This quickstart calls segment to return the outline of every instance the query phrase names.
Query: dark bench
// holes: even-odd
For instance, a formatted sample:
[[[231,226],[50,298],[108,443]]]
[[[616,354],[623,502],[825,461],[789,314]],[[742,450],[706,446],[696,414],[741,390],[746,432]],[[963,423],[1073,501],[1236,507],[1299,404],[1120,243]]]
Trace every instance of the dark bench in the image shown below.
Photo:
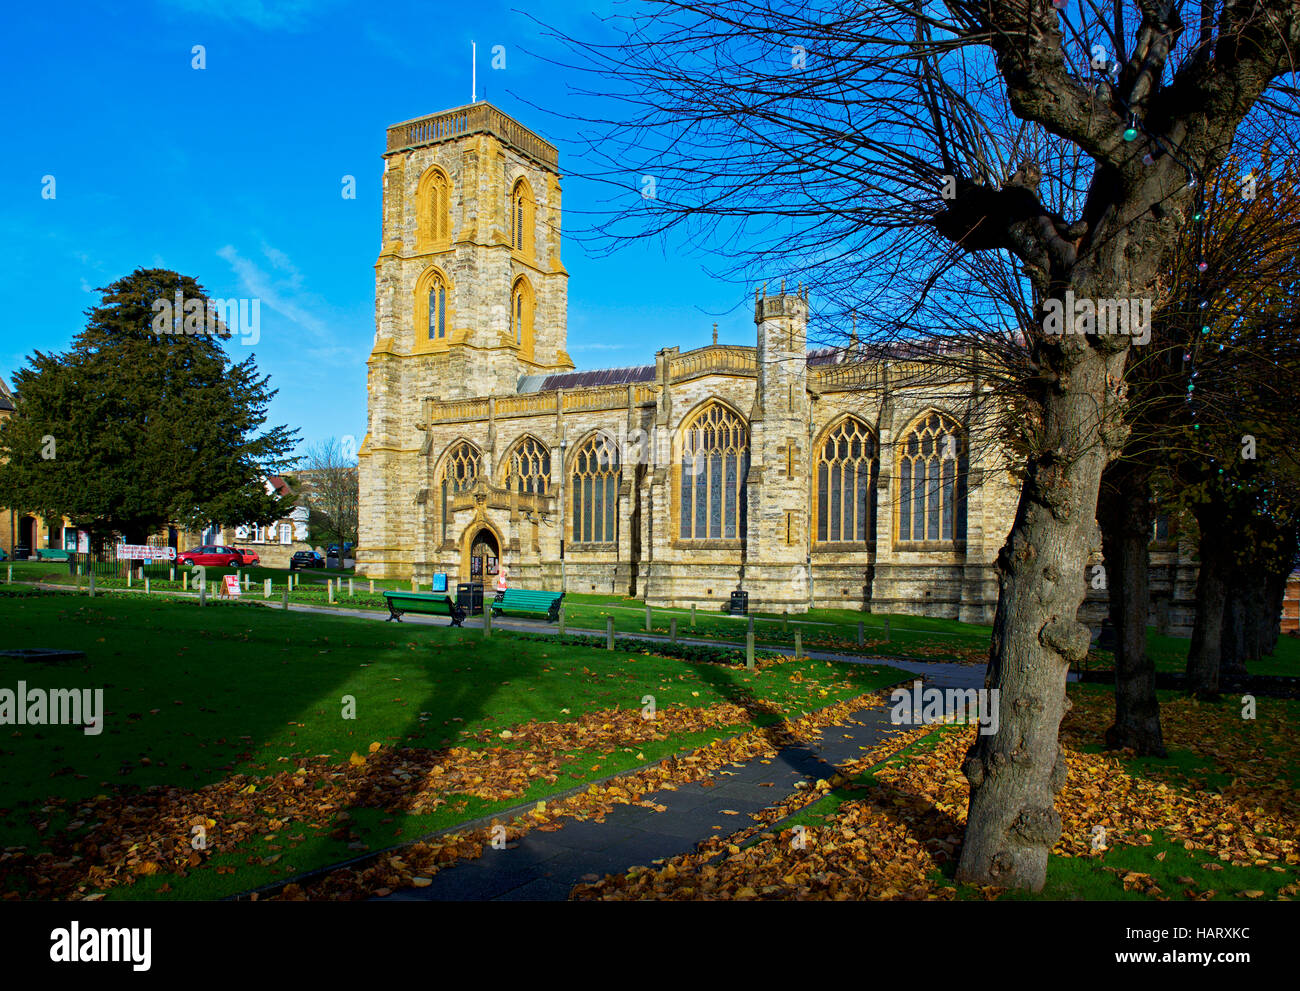
[[[401,615],[406,612],[433,615],[446,615],[450,618],[452,626],[461,627],[466,614],[464,609],[457,605],[449,596],[426,593],[417,593],[401,591],[386,591],[383,593],[390,611],[389,622],[395,619],[400,622]]]
[[[539,614],[546,614],[548,621],[557,621],[564,593],[558,593],[518,589],[508,589],[498,595],[492,606],[493,615],[500,615],[505,610],[516,612]]]
[[[70,551],[60,549],[54,549],[37,549],[37,555],[39,560],[44,561],[48,560],[53,561],[61,561],[65,562],[69,560]]]

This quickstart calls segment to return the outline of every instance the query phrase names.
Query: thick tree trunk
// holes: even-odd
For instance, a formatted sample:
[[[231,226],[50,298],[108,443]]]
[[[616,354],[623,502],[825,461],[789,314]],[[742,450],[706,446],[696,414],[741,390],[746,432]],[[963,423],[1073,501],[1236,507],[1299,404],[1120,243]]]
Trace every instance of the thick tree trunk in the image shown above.
[[[1140,755],[1167,756],[1163,743],[1155,685],[1155,667],[1147,652],[1147,622],[1149,606],[1149,545],[1151,532],[1150,471],[1145,465],[1117,460],[1107,468],[1103,478],[1097,515],[1102,534],[1110,618],[1116,634],[1115,652],[1116,700],[1115,720],[1104,736],[1107,749],[1131,749]]]
[[[1229,552],[1223,545],[1223,536],[1219,528],[1220,518],[1212,526],[1208,519],[1199,519],[1201,527],[1199,550],[1200,561],[1196,593],[1196,612],[1186,668],[1185,690],[1200,697],[1213,698],[1219,694],[1219,671],[1225,603],[1229,592],[1227,580],[1230,569]]]
[[[1101,545],[1095,517],[1098,489],[1108,445],[1098,442],[1098,410],[1104,408],[1111,382],[1122,381],[1125,352],[1087,348],[1071,350],[1065,357],[1061,381],[1043,396],[1043,432],[1054,440],[1030,457],[1014,525],[998,559],[1000,594],[995,616],[986,688],[998,691],[999,726],[996,734],[979,735],[967,754],[962,769],[971,785],[968,821],[957,874],[958,881],[1042,890],[1048,854],[1060,834],[1061,822],[1053,797],[1065,782],[1067,769],[1059,742],[1059,725],[1068,707],[1064,686],[1070,664],[1086,657],[1091,633],[1076,617],[1085,593],[1085,570],[1090,553]]]
[[[1249,623],[1249,597],[1240,572],[1235,570],[1229,573],[1224,604],[1224,615],[1220,640],[1219,677],[1220,685],[1235,683],[1246,676],[1245,663],[1248,654],[1247,631]]]
[[[1270,656],[1274,654],[1280,633],[1281,617],[1284,606],[1288,575],[1275,573],[1269,575],[1266,588],[1266,607],[1261,619],[1261,654]]]

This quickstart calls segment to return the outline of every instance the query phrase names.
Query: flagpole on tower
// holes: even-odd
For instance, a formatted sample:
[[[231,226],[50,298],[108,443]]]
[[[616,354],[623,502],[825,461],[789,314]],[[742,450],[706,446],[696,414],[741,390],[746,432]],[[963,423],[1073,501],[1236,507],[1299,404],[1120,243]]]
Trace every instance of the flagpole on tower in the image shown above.
[[[471,103],[476,103],[476,70],[477,66],[476,57],[476,42],[472,41],[472,90]]]

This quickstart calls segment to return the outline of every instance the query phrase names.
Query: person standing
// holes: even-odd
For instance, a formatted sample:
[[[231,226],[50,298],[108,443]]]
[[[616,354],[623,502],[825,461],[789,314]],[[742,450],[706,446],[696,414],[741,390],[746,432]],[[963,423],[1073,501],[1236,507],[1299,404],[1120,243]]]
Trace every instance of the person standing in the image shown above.
[[[498,601],[502,598],[508,586],[508,581],[507,568],[503,559],[499,565],[496,587],[496,597]]]

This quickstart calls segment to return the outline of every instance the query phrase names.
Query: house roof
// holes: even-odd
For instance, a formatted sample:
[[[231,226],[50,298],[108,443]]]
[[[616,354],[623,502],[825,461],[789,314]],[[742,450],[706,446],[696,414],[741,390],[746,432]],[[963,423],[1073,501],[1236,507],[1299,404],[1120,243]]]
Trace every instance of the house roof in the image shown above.
[[[15,408],[14,396],[9,388],[3,378],[0,378],[0,411],[13,411]]]

